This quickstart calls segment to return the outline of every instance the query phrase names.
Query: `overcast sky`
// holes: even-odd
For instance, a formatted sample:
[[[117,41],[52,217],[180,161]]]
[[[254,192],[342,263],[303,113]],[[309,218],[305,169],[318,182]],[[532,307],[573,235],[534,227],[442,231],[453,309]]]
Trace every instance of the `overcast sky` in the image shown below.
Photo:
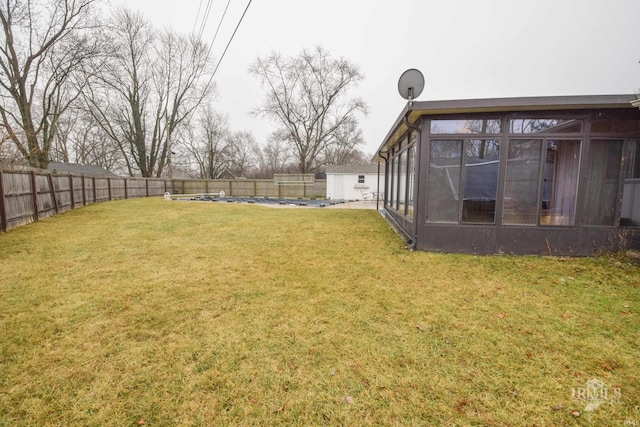
[[[511,0],[253,0],[217,72],[218,98],[213,108],[229,115],[232,130],[250,130],[260,144],[264,144],[274,124],[249,116],[249,110],[261,102],[259,81],[247,73],[248,66],[258,57],[276,51],[288,56],[320,44],[334,56],[343,56],[359,67],[366,77],[357,91],[369,106],[370,113],[360,121],[366,143],[365,152],[373,154],[406,104],[397,91],[398,78],[407,68],[417,68],[425,75],[426,87],[418,100],[436,100],[559,95],[626,94],[640,89],[640,0],[532,0],[527,2]],[[140,11],[157,27],[171,26],[177,32],[188,33],[202,25],[202,10],[209,0],[112,0],[113,4],[125,4],[131,9]],[[249,0],[230,0],[230,6],[213,46],[213,54],[219,59]],[[203,32],[203,41],[211,43],[228,0],[212,0],[210,13]]]

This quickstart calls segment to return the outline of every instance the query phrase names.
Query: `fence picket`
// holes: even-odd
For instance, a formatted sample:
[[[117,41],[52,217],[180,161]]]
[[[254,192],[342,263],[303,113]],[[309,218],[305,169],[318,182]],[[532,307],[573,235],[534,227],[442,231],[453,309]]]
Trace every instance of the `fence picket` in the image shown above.
[[[40,214],[38,203],[38,192],[36,179],[36,175],[34,171],[32,171],[31,173],[30,171],[31,187],[31,193],[33,202],[34,216],[34,222],[38,222]]]
[[[51,194],[55,212],[55,214],[59,214],[59,207],[57,199],[53,177],[50,173],[48,176],[48,180]]]
[[[4,183],[4,174],[2,170],[0,170],[0,231],[5,232],[7,231],[7,206],[5,198]]]

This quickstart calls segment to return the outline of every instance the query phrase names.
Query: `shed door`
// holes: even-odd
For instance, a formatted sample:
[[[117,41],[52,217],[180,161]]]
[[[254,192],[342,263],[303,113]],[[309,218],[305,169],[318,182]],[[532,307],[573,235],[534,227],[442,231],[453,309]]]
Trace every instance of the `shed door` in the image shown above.
[[[344,199],[344,186],[343,181],[344,176],[341,174],[336,174],[334,180],[334,199]]]

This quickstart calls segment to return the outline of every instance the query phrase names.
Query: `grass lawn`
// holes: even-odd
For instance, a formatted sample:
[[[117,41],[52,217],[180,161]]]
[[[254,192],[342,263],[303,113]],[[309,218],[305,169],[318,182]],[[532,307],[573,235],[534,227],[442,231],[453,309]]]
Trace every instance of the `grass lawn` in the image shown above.
[[[0,426],[49,425],[303,425],[474,425],[483,426],[640,425],[640,267],[621,255],[584,259],[532,257],[449,255],[409,251],[376,211],[325,209],[277,209],[259,206],[139,199],[96,204],[0,235]],[[587,393],[587,380],[601,380],[608,395]]]

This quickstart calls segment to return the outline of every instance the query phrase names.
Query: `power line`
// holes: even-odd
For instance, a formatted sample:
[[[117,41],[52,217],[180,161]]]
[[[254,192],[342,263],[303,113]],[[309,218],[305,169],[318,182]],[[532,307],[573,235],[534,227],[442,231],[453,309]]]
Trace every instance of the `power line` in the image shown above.
[[[228,0],[227,4],[225,8],[221,18],[216,29],[213,39],[211,42],[207,55],[208,59],[212,49],[217,37],[219,31],[227,12],[228,8],[230,4],[231,0]]]
[[[207,5],[203,14],[201,25],[196,39],[201,40],[202,36],[208,20],[211,9],[212,4],[212,0],[208,0]]]
[[[253,0],[249,0],[249,1],[232,34],[222,54],[220,59],[213,72],[210,81],[211,81],[215,75],[233,39],[248,10]]]
[[[195,30],[198,22],[198,18],[200,17],[200,13],[202,6],[202,0],[200,0],[199,6],[198,9],[194,23],[192,30],[192,34],[195,34]]]
[[[244,18],[253,0],[249,0],[229,40],[226,45],[224,50],[211,75],[206,85],[207,87],[211,84],[216,73],[230,45],[234,38],[236,33]],[[211,43],[207,55],[207,59],[211,52],[213,45],[223,21],[225,16],[231,0],[229,0],[216,30],[213,41]],[[200,35],[197,38],[201,40],[202,31],[203,31],[206,21],[203,17],[203,24],[201,27]],[[208,19],[208,12],[210,9],[211,0],[209,0],[207,7],[206,19]]]

